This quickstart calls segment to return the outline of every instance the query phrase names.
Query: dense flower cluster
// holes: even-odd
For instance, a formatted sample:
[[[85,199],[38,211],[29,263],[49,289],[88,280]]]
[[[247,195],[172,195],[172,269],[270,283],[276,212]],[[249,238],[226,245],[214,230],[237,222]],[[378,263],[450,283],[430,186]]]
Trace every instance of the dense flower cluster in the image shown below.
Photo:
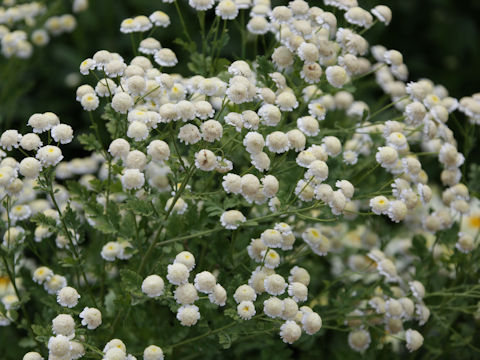
[[[0,9],[0,31],[1,51],[3,56],[8,57],[29,58],[33,52],[33,45],[40,47],[44,46],[48,44],[51,36],[58,36],[64,33],[71,33],[76,27],[77,23],[75,17],[71,14],[56,15],[45,18],[45,14],[51,15],[52,11],[43,2],[35,1],[23,2],[19,3],[11,1],[4,1]],[[72,11],[76,13],[84,11],[88,8],[88,0],[73,0],[72,7]]]
[[[372,345],[404,339],[408,352],[418,350],[423,344],[422,328],[429,320],[431,311],[426,301],[425,277],[414,270],[419,257],[411,252],[414,238],[423,238],[435,261],[457,253],[468,254],[475,250],[480,227],[480,206],[463,183],[461,168],[465,161],[447,121],[458,108],[473,124],[480,124],[480,94],[458,100],[450,96],[445,88],[427,79],[408,81],[408,70],[399,51],[368,43],[363,32],[378,22],[388,25],[392,16],[389,8],[381,5],[368,11],[357,6],[357,0],[324,0],[325,9],[297,0],[273,8],[269,0],[211,0],[189,0],[189,6],[198,12],[201,26],[205,10],[213,9],[219,38],[223,38],[227,21],[249,14],[242,36],[272,40],[274,47],[262,57],[233,61],[218,73],[198,70],[192,77],[169,72],[184,59],[152,37],[154,28],[168,28],[172,20],[163,11],[122,20],[119,31],[127,34],[142,33],[137,55],[129,61],[119,54],[102,49],[80,63],[80,73],[95,81],[77,87],[76,100],[89,115],[94,133],[79,138],[92,155],[65,161],[61,148],[73,140],[73,129],[51,112],[32,115],[27,123],[32,132],[24,135],[13,129],[1,133],[0,185],[5,206],[1,216],[7,224],[1,248],[14,260],[4,262],[8,285],[1,293],[0,326],[15,322],[12,310],[21,310],[24,287],[9,276],[23,269],[30,271],[38,293],[49,293],[61,309],[41,338],[51,359],[79,359],[89,350],[106,359],[135,360],[122,340],[115,338],[119,323],[139,306],[166,307],[168,315],[183,327],[200,327],[205,316],[215,314],[235,320],[217,331],[209,329],[204,337],[250,322],[269,322],[284,343],[293,344],[304,335],[317,336],[331,313],[338,314],[334,325],[348,332],[348,344],[353,351],[364,352]],[[390,101],[385,105],[366,104],[354,86],[371,75]],[[319,287],[319,266],[349,288],[332,303],[328,292],[331,285]],[[48,242],[58,254],[59,267],[35,253],[35,261],[25,257],[25,246],[33,247]],[[25,57],[26,35],[12,47],[8,39],[18,35],[5,28],[2,43],[4,55]],[[144,345],[143,359],[164,359],[164,349],[172,350],[176,344]],[[74,17],[68,21],[47,19],[45,28],[53,35],[74,26]],[[435,236],[453,228],[455,243],[438,243]],[[90,336],[100,331],[108,340],[102,351]],[[427,172],[433,161],[442,168],[438,180]],[[216,47],[209,56],[197,54],[204,63],[215,64]],[[336,309],[342,296],[349,297],[349,307]],[[41,354],[30,352],[23,359],[41,359]],[[87,2],[75,1],[76,11],[84,8]],[[111,138],[102,141],[100,126]],[[456,276],[453,268],[442,269],[450,276]],[[392,236],[381,234],[397,227]]]

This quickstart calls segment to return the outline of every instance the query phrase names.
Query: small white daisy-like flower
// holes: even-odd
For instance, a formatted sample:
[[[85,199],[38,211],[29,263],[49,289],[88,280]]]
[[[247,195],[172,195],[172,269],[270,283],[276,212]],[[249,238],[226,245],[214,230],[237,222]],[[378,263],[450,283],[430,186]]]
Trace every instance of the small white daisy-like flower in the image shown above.
[[[239,211],[237,210],[230,210],[223,212],[220,218],[221,225],[227,229],[232,230],[234,230],[238,228],[240,224],[245,222],[246,220],[245,216]]]
[[[137,169],[126,169],[121,177],[121,180],[122,186],[125,190],[138,189],[139,189],[143,186],[145,182],[145,178],[144,174]]]
[[[354,351],[361,352],[365,351],[369,346],[371,341],[370,333],[367,330],[363,329],[359,329],[353,331],[349,333],[348,340],[349,345]]]
[[[214,275],[211,273],[207,271],[202,271],[204,272],[199,273],[195,276],[194,283],[196,289],[201,292],[204,293],[208,294],[214,291],[216,283],[216,279]]]
[[[309,335],[312,335],[316,333],[321,329],[322,325],[322,320],[320,316],[316,313],[312,311],[313,312],[303,313],[302,319],[301,321],[303,330]]]
[[[284,310],[284,302],[278,298],[276,297],[270,297],[269,299],[265,300],[263,304],[264,306],[264,313],[268,316],[272,318],[280,318]]]
[[[64,124],[58,124],[51,129],[51,134],[53,139],[58,143],[65,144],[70,143],[73,139],[73,130],[71,126]]]
[[[283,277],[277,274],[273,274],[266,277],[264,281],[265,290],[271,295],[280,295],[284,293],[287,286],[287,285]]]
[[[117,258],[121,251],[121,247],[119,243],[115,242],[111,241],[113,242],[109,242],[102,247],[101,254],[102,258],[107,261],[113,261]]]
[[[0,137],[0,144],[2,148],[9,151],[13,148],[18,148],[22,139],[22,135],[17,132],[19,131],[15,130],[5,130]]]
[[[156,275],[149,275],[143,280],[141,288],[142,288],[142,292],[143,292],[149,297],[153,298],[161,296],[163,294],[165,285],[163,280],[160,276]]]
[[[80,67],[80,73],[84,75],[88,75],[90,71],[94,70],[96,66],[96,61],[90,58],[88,58],[81,62]]]
[[[420,301],[422,300],[425,295],[425,289],[424,285],[420,282],[416,280],[409,282],[408,284],[412,293],[414,297]]]
[[[132,138],[136,141],[141,141],[146,139],[149,135],[149,130],[146,124],[142,122],[138,121],[134,121],[128,126],[127,135],[128,137]]]
[[[227,298],[227,294],[225,289],[219,284],[216,284],[214,289],[213,292],[208,295],[209,300],[210,302],[219,306],[225,306]]]
[[[178,253],[175,258],[174,263],[181,263],[188,267],[189,272],[195,268],[195,259],[194,255],[190,252],[186,251],[181,251],[183,252]]]
[[[271,152],[278,153],[283,153],[288,151],[290,146],[290,143],[288,137],[285,133],[279,131],[275,131],[275,132],[269,134],[266,138],[266,145]]]
[[[280,264],[281,259],[279,253],[272,249],[267,250],[269,251],[263,250],[260,255],[262,260],[260,261],[264,260],[264,265],[266,268],[273,269],[277,268]]]
[[[146,360],[164,360],[164,356],[163,352],[161,348],[155,345],[151,345],[146,348],[145,349],[143,353],[143,359]]]
[[[217,164],[217,160],[215,155],[212,151],[205,149],[203,149],[196,153],[195,154],[195,166],[201,170],[206,171],[210,171],[214,170]]]
[[[154,58],[155,62],[156,62],[161,66],[167,67],[171,67],[175,66],[178,62],[178,60],[175,53],[170,49],[166,48],[163,48],[154,53]]]
[[[188,327],[192,326],[196,324],[200,318],[200,314],[199,309],[197,306],[193,305],[183,305],[178,309],[177,316],[176,316],[182,326],[188,326]]]
[[[41,147],[37,152],[36,157],[42,164],[43,165],[50,166],[54,166],[58,164],[63,158],[63,156],[61,150],[57,146],[47,145],[48,146]]]
[[[237,313],[240,318],[244,320],[249,320],[254,316],[256,312],[255,307],[252,301],[243,301],[238,304],[237,309]]]
[[[280,336],[283,342],[290,344],[294,343],[296,341],[300,338],[301,334],[301,330],[300,326],[295,323],[297,322],[290,320],[288,320],[280,326]]]
[[[310,282],[310,276],[307,270],[303,268],[296,266],[294,266],[290,271],[290,275],[288,279],[290,283],[294,282],[298,282],[303,284],[306,286],[308,286]]]
[[[279,230],[271,229],[266,229],[261,235],[261,239],[265,246],[272,248],[280,248],[282,245],[283,237],[282,239],[282,235]]]
[[[168,15],[165,12],[161,11],[154,11],[149,17],[150,20],[155,26],[160,27],[168,27],[170,24],[170,19]],[[167,2],[171,2],[173,1],[169,1]],[[168,1],[163,1],[166,2]]]
[[[305,135],[310,136],[314,136],[318,135],[319,131],[319,125],[317,119],[316,119],[312,116],[305,116],[297,119],[297,126]],[[311,105],[310,103],[309,106]]]
[[[68,314],[60,314],[52,320],[52,332],[56,335],[63,335],[69,338],[69,339],[73,339],[75,335],[75,322],[72,316]]]
[[[81,297],[75,288],[67,286],[63,288],[57,293],[57,303],[62,306],[65,307],[71,308],[75,307],[78,303],[78,299]]]
[[[190,273],[188,269],[184,264],[180,263],[176,263],[168,265],[167,270],[167,280],[171,283],[175,285],[179,285],[184,284],[188,282],[188,278]]]
[[[20,221],[29,218],[32,213],[31,208],[27,205],[19,204],[17,205],[16,205],[11,208],[11,212],[10,214],[13,220]]]
[[[423,345],[424,339],[422,335],[417,331],[416,330],[408,329],[405,333],[406,342],[406,346],[409,351],[412,352],[417,350]]]
[[[294,282],[289,284],[288,289],[288,294],[297,302],[303,302],[307,300],[308,294],[308,288],[303,284],[299,282]]]
[[[144,39],[140,42],[139,47],[139,52],[140,52],[147,55],[152,55],[156,53],[157,51],[161,49],[161,45],[159,41],[151,37]]]
[[[377,262],[377,269],[380,274],[386,277],[387,281],[392,282],[394,282],[398,280],[397,270],[394,263],[391,260],[384,258]]]
[[[47,267],[43,266],[38,268],[33,272],[33,281],[39,284],[43,284],[44,282],[49,280],[54,274],[52,270]]]
[[[236,290],[234,294],[234,300],[238,303],[242,302],[243,301],[255,301],[257,296],[254,289],[248,285],[244,284],[244,285],[239,286]]]
[[[193,284],[189,283],[179,285],[175,290],[174,293],[174,297],[177,303],[184,305],[193,304],[197,299],[198,301],[198,295],[197,290]]]
[[[51,354],[50,358],[51,357],[65,358],[70,356],[69,355],[71,350],[71,345],[69,340],[67,336],[61,335],[56,335],[58,336],[53,336],[49,338],[48,345],[49,354]]]
[[[134,102],[131,96],[127,93],[123,92],[119,92],[113,96],[111,104],[112,108],[117,112],[122,113],[120,114],[125,114],[133,107],[134,103]]]
[[[37,134],[33,133],[28,133],[21,138],[19,145],[25,150],[29,151],[36,150],[43,145],[43,144],[40,138]]]
[[[381,195],[370,199],[370,206],[373,212],[378,215],[385,214],[388,212],[389,206],[389,201],[385,196]]]
[[[228,0],[221,0],[218,4],[215,9],[215,14],[220,17],[224,20],[232,20],[236,18],[239,12],[239,10],[235,2],[236,1]]]
[[[81,324],[85,326],[90,330],[91,330],[95,329],[102,324],[102,315],[100,311],[98,309],[94,308],[85,307],[79,315],[80,318],[82,319]]]

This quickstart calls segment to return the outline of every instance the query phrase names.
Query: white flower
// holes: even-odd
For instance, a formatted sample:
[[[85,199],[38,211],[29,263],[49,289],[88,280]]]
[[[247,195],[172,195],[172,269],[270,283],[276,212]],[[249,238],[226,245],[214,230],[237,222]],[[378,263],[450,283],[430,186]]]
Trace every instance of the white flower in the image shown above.
[[[2,133],[2,134],[0,138],[0,144],[4,150],[12,150],[12,148],[18,148],[21,140],[23,136],[19,134],[17,130],[7,130]]]
[[[136,140],[136,141],[140,141],[144,140],[148,137],[149,133],[149,130],[146,124],[142,122],[138,121],[135,121],[131,123],[130,124],[127,131],[127,136]]]
[[[163,48],[159,50],[154,54],[154,59],[160,66],[171,67],[175,66],[178,62],[177,58],[174,52],[170,49],[166,48]]]
[[[240,224],[246,221],[245,217],[240,211],[236,210],[228,210],[221,214],[220,221],[223,227],[230,230],[234,230],[238,228]]]
[[[370,333],[367,330],[363,329],[359,329],[353,331],[349,333],[348,340],[349,346],[354,350],[358,352],[362,352],[366,350],[369,346],[371,341]]]
[[[304,313],[301,321],[303,330],[309,335],[313,335],[314,334],[320,330],[322,326],[322,320],[320,316],[316,313],[314,312]]]
[[[130,146],[128,142],[124,139],[120,138],[113,140],[111,144],[110,145],[108,150],[111,155],[116,158],[123,158],[127,156],[130,151]]]
[[[178,309],[177,316],[176,316],[182,326],[187,326],[189,327],[195,325],[200,318],[200,314],[199,309],[197,306],[193,305],[183,305]]]
[[[195,166],[200,169],[204,171],[210,171],[214,170],[217,164],[217,160],[215,155],[212,151],[205,149],[203,149],[196,153],[195,154]]]
[[[37,151],[36,158],[43,164],[41,165],[51,166],[49,165],[54,166],[58,164],[63,158],[63,156],[61,150],[56,146],[48,145],[41,148]]]
[[[256,311],[255,312],[255,307],[252,301],[243,301],[238,304],[237,308],[237,312],[238,316],[244,320],[249,320],[255,315]]]
[[[227,298],[227,294],[225,289],[219,284],[217,283],[212,293],[211,292],[208,296],[210,302],[219,306],[225,306]]]
[[[67,286],[63,288],[57,293],[57,301],[61,306],[70,308],[74,307],[78,304],[78,300],[80,296],[76,289]]]
[[[236,290],[234,294],[234,300],[238,303],[242,302],[243,301],[255,301],[257,296],[254,289],[248,285],[244,284],[245,285],[240,285]]]
[[[280,338],[281,336],[283,342],[290,344],[294,343],[296,341],[300,338],[301,334],[301,328],[294,322],[296,321],[288,320],[280,326]]]
[[[298,282],[303,284],[306,286],[308,286],[310,282],[310,276],[307,270],[303,268],[296,266],[294,266],[290,271],[290,275],[288,279],[290,283],[294,282]]]
[[[31,157],[27,157],[22,160],[19,165],[19,171],[21,175],[28,179],[36,179],[38,176],[42,168],[40,161],[36,159]],[[0,178],[2,173],[0,170]]]
[[[162,278],[160,276],[156,275],[151,275],[146,277],[142,283],[142,292],[143,292],[149,297],[150,297],[154,298],[162,295],[164,291],[164,282]]]
[[[20,141],[20,146],[25,150],[29,151],[36,150],[43,145],[43,144],[40,138],[37,134],[33,133],[29,133],[29,134],[24,135]]]
[[[175,285],[179,285],[184,284],[188,282],[189,272],[188,267],[181,263],[176,263],[168,265],[167,270],[167,278],[169,282]]]
[[[214,291],[216,283],[216,279],[214,275],[211,273],[207,271],[202,271],[204,272],[199,273],[195,276],[194,283],[196,289],[201,292],[204,293],[208,294]]]
[[[125,114],[133,107],[134,103],[134,102],[131,96],[127,93],[123,92],[119,92],[113,96],[111,104],[112,108],[117,112],[122,113],[120,114]]]
[[[68,314],[61,314],[57,316],[52,320],[52,330],[55,335],[63,335],[72,340],[75,335],[75,322],[72,316]]]
[[[71,345],[69,340],[66,336],[62,335],[56,335],[58,336],[50,337],[48,343],[48,348],[51,355],[56,356],[60,358],[70,355]]]
[[[281,316],[284,310],[284,302],[278,298],[276,297],[270,297],[269,299],[265,300],[263,304],[264,306],[264,313],[268,316],[272,318],[277,318]]]
[[[271,152],[278,153],[283,153],[289,150],[290,144],[288,137],[285,133],[278,131],[276,131],[266,136],[266,144],[268,148]]]
[[[87,326],[88,330],[92,330],[96,328],[101,325],[102,321],[102,315],[100,311],[98,309],[94,308],[85,307],[81,313],[80,312],[79,316],[82,320],[82,325]]]
[[[52,137],[57,143],[59,142],[62,144],[66,144],[71,142],[73,138],[73,130],[70,125],[62,124],[58,124],[51,129],[51,133]]]
[[[194,285],[190,283],[186,283],[178,286],[174,292],[174,297],[177,303],[184,305],[189,304],[193,304],[197,299],[198,301],[198,294],[196,289]]]
[[[297,302],[303,302],[307,300],[308,294],[308,288],[303,284],[299,282],[293,282],[288,285],[288,294]]]
[[[412,352],[417,350],[423,345],[424,339],[422,335],[417,331],[416,330],[408,329],[405,333],[406,342],[406,346],[409,351]]]
[[[102,258],[107,261],[114,261],[119,255],[121,251],[121,247],[119,243],[117,242],[108,242],[102,247],[101,254]]]
[[[266,229],[261,235],[261,239],[265,246],[269,247],[270,248],[280,248],[282,245],[283,238],[281,234],[278,230],[272,229]]]
[[[141,188],[144,184],[145,183],[145,179],[144,174],[137,169],[126,169],[121,177],[121,179],[122,185],[125,190],[137,189]]]
[[[239,11],[237,6],[234,1],[230,0],[221,0],[218,4],[215,9],[215,14],[220,17],[224,20],[232,20],[236,18],[238,14]]]
[[[163,352],[161,348],[155,345],[151,345],[144,349],[143,356],[144,360],[163,360],[164,356]]]
[[[150,21],[156,26],[161,27],[168,27],[169,24],[170,26],[170,20],[169,16],[165,13],[161,11],[154,11],[149,17]],[[170,0],[168,1],[163,1],[166,2],[174,2]]]
[[[284,293],[287,286],[287,285],[283,277],[277,274],[273,274],[268,276],[267,276],[264,281],[265,290],[271,295],[280,295]]]
[[[54,274],[52,270],[47,267],[43,266],[38,268],[33,272],[33,281],[39,284],[41,284],[44,282],[49,280]]]

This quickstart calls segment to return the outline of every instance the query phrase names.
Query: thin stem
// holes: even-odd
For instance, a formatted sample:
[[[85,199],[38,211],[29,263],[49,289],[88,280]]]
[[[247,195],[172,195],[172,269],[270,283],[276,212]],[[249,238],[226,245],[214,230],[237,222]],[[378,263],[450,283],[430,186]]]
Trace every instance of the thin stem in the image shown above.
[[[193,162],[188,170],[187,174],[184,180],[182,181],[180,189],[176,192],[171,204],[167,210],[164,220],[161,225],[154,240],[151,242],[149,247],[143,257],[137,270],[137,273],[141,273],[146,263],[146,261],[152,252],[159,240],[162,232],[169,217],[178,199],[182,194],[195,170],[195,166]]]

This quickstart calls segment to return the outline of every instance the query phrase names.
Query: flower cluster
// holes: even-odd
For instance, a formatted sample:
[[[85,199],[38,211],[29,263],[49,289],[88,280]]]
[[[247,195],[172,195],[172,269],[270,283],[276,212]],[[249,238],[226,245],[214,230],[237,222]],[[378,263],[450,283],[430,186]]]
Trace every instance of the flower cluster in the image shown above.
[[[67,14],[51,16],[45,19],[45,14],[52,14],[50,10],[44,3],[37,1],[22,2],[17,4],[15,1],[4,1],[2,7],[0,7],[0,31],[1,49],[2,55],[8,58],[12,57],[16,57],[25,59],[30,57],[33,52],[33,45],[40,47],[47,45],[50,40],[50,36],[58,36],[64,33],[70,33],[76,28],[77,24],[75,17],[71,14]],[[88,8],[88,0],[74,0],[72,4],[72,11],[76,13],[84,11]]]
[[[422,265],[423,256],[448,279],[460,273],[458,265],[476,251],[480,227],[479,204],[462,181],[462,166],[466,163],[448,123],[458,108],[474,124],[480,123],[480,100],[478,94],[457,101],[444,87],[426,79],[408,82],[408,70],[399,51],[368,43],[365,32],[377,23],[389,24],[393,14],[382,4],[368,11],[359,7],[356,0],[324,0],[324,9],[300,0],[273,7],[269,0],[189,0],[189,10],[199,18],[202,53],[196,52],[196,45],[186,27],[181,45],[193,52],[187,60],[152,36],[157,28],[168,28],[174,20],[161,11],[122,20],[119,31],[132,37],[137,55],[130,60],[117,53],[101,49],[80,63],[79,71],[90,79],[76,89],[76,100],[90,118],[92,132],[77,137],[91,155],[65,161],[60,147],[73,141],[73,129],[51,112],[32,115],[28,121],[33,133],[22,135],[12,128],[1,135],[0,185],[4,206],[2,217],[6,223],[2,249],[9,286],[1,295],[0,325],[9,325],[23,305],[22,294],[29,289],[14,277],[20,270],[30,270],[34,294],[56,297],[55,309],[40,315],[52,321],[51,329],[33,328],[52,359],[77,359],[90,352],[107,360],[132,360],[143,349],[143,359],[159,360],[172,353],[176,347],[219,334],[222,344],[250,331],[276,332],[284,344],[294,344],[305,335],[320,337],[331,328],[349,332],[343,340],[357,353],[401,339],[407,345],[394,351],[416,351],[422,346],[431,313],[439,309],[428,302],[429,294],[437,296]],[[241,17],[241,60],[231,61],[220,58],[222,44],[228,40],[228,23]],[[369,105],[355,86],[371,76],[389,102]],[[171,72],[180,62],[188,62],[191,76]],[[132,348],[132,355],[119,337],[121,322],[131,331],[121,336]],[[216,16],[207,33],[205,11],[212,9]],[[247,56],[246,44],[253,39],[257,47],[253,59]],[[165,336],[142,332],[164,327]],[[44,25],[53,35],[57,29],[51,19]],[[23,359],[41,359],[41,354],[29,352]],[[179,21],[184,26],[184,15],[175,1]],[[77,11],[87,3],[75,0]],[[469,296],[478,300],[477,286]],[[173,344],[169,332],[179,332]]]

